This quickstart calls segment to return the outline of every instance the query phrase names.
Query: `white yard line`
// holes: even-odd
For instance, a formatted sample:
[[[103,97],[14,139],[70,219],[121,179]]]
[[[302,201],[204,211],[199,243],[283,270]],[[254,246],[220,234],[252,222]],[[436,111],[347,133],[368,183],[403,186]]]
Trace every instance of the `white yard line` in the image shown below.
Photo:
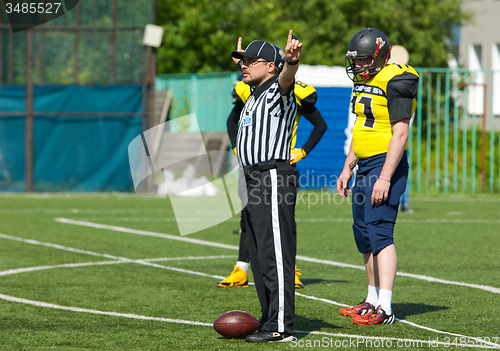
[[[431,277],[423,275],[414,274],[401,272],[397,272],[397,275],[420,280],[445,284],[461,286],[479,289],[498,294],[500,294],[500,288],[483,285],[464,283],[466,282],[451,281],[443,279]],[[350,264],[318,259],[298,255],[296,258],[303,261],[318,263],[322,264],[354,269],[365,270],[364,266]]]
[[[187,273],[197,275],[219,279],[223,279],[227,278],[223,276],[213,275],[187,270],[174,267],[165,266],[153,263],[143,260],[135,260],[117,256],[107,254],[103,254],[85,250],[82,250],[70,247],[66,247],[61,245],[37,241],[38,240],[26,239],[7,235],[3,234],[0,234],[0,238],[18,241],[40,246],[44,246],[67,251],[95,256],[108,258],[112,260],[116,260],[125,263],[136,263],[142,265],[148,266],[175,271],[183,273]]]
[[[479,338],[467,336],[460,334],[447,332],[431,328],[424,326],[411,322],[397,318],[395,319],[398,321],[407,324],[420,329],[431,331],[437,333],[453,336],[460,337],[465,337],[471,340],[500,348],[500,345],[491,342],[485,341]],[[336,302],[336,301],[310,296],[295,292],[295,295],[309,299],[324,302],[330,304],[336,305],[342,307],[352,307],[352,306]]]
[[[316,340],[318,345],[307,346],[306,341],[303,342],[303,346],[299,345],[300,341],[296,341],[297,345],[294,347],[332,347],[345,349],[350,348],[364,347],[377,348],[398,348],[400,349],[413,347],[414,348],[425,348],[442,346],[447,347],[453,346],[464,347],[482,348],[487,349],[496,349],[500,348],[500,345],[483,341],[479,338],[477,342],[489,344],[488,345],[476,344],[463,344],[447,341],[429,340],[409,339],[386,337],[380,337],[360,335],[354,335],[339,333],[332,333],[313,331],[306,331],[294,330],[294,333],[303,334],[323,335],[332,337],[349,338],[349,340],[343,340],[345,341],[326,339]],[[396,341],[395,346],[391,341]],[[476,338],[473,338],[476,342]]]
[[[43,270],[65,268],[73,268],[90,266],[101,265],[107,265],[129,263],[131,263],[127,261],[118,260],[114,261],[86,262],[81,263],[77,263],[54,265],[49,265],[12,269],[4,271],[0,271],[0,276],[4,276],[16,274]],[[234,255],[221,255],[219,256],[201,256],[175,257],[165,258],[167,257],[160,258],[142,259],[141,261],[151,262],[160,261],[171,261],[194,260],[219,259],[232,258],[238,257]]]
[[[139,230],[116,226],[113,226],[89,222],[73,220],[65,218],[54,218],[54,221],[61,223],[84,226],[89,227],[100,229],[104,229],[133,234],[155,237],[197,244],[234,250],[238,250],[238,246],[230,245],[208,241],[178,236],[178,235],[165,234],[148,231]]]
[[[500,202],[500,198],[496,197],[472,197],[452,196],[446,197],[417,197],[411,198],[411,201],[420,202],[483,202],[487,203],[494,202]]]
[[[104,262],[67,264],[52,266],[41,266],[0,272],[0,276],[45,269],[63,268],[120,263],[134,263],[196,275],[221,279],[226,278],[220,276],[205,274],[205,273],[164,266],[148,262],[157,259],[139,260],[134,260],[123,257],[93,252],[40,241],[0,234],[0,238],[22,242],[34,245],[49,247],[72,252],[104,257],[115,260],[113,263]],[[210,326],[213,324],[175,319],[162,318],[119,313],[115,312],[107,312],[81,308],[64,306],[21,298],[0,294],[0,298],[9,301],[33,305],[41,307],[59,309],[72,311],[121,317],[139,319],[161,321],[184,324],[201,325]],[[499,346],[493,343],[484,341],[480,339],[459,334],[446,332],[398,319],[401,322],[406,323],[414,327],[442,334],[466,338],[492,346],[497,347]],[[349,305],[342,304],[331,300],[310,296],[295,292],[295,295],[309,299],[345,307],[349,307]],[[333,336],[345,336],[342,334],[330,334]],[[387,338],[393,340],[410,340],[408,339],[403,339]],[[386,338],[377,338],[381,340]],[[206,256],[212,258],[214,256]]]
[[[209,246],[219,247],[234,250],[238,250],[238,246],[229,245],[208,241],[184,237],[173,235],[133,229],[124,227],[107,225],[90,222],[74,220],[65,218],[54,218],[56,222],[62,223],[116,231],[125,233],[143,235],[156,237]],[[453,281],[422,275],[401,272],[397,272],[397,275],[415,279],[451,285],[461,286],[479,289],[490,292],[500,294],[500,288],[476,284],[471,284],[463,282]],[[365,270],[364,266],[350,264],[327,260],[323,260],[299,255],[295,258],[299,260],[347,268]]]
[[[65,208],[63,209],[0,209],[0,214],[14,214],[18,213],[23,214],[130,214],[145,213],[149,214],[156,213],[164,215],[168,213],[172,214],[174,212],[172,210],[158,209],[77,209]]]
[[[204,323],[200,322],[166,318],[156,317],[144,316],[133,314],[128,314],[113,312],[108,312],[82,308],[74,307],[63,306],[39,301],[35,301],[27,299],[10,296],[8,295],[0,294],[0,299],[6,300],[8,301],[22,303],[36,306],[40,307],[58,309],[71,311],[112,316],[128,318],[146,320],[158,321],[174,323],[183,324],[195,325],[208,326],[212,326],[212,323]]]
[[[427,223],[431,224],[436,223],[440,224],[444,223],[455,224],[500,224],[500,219],[480,219],[442,218],[422,218],[418,219],[404,218],[398,218],[396,223]],[[120,222],[175,222],[178,220],[174,217],[80,217],[78,221],[83,222],[103,221]],[[352,223],[352,218],[348,217],[343,218],[297,218],[295,222],[302,223]],[[239,219],[231,218],[226,221],[233,222],[239,222]],[[198,219],[194,218],[189,220],[196,221],[203,221],[203,218]],[[453,212],[451,215],[456,216]]]
[[[343,346],[348,347],[352,344],[356,347],[362,346],[385,347],[392,347],[392,341],[396,341],[397,347],[411,347],[416,345],[418,347],[425,347],[442,345],[443,346],[460,346],[482,348],[500,348],[500,346],[490,342],[486,342],[480,339],[463,336],[459,334],[449,334],[462,337],[489,345],[489,346],[481,345],[456,344],[448,342],[442,342],[431,340],[408,339],[385,337],[380,337],[321,332],[315,331],[306,331],[294,330],[294,333],[301,334],[309,334],[343,338],[356,339],[356,343],[349,339],[349,343],[345,345],[340,341],[338,346]],[[73,312],[86,313],[141,320],[165,322],[178,324],[213,327],[213,323],[208,323],[178,319],[155,317],[133,314],[104,311],[68,306],[64,306],[55,304],[15,297],[10,295],[0,294],[0,298],[7,301],[26,304],[38,307],[49,308],[69,311]],[[337,346],[336,341],[328,340],[333,346]],[[323,343],[327,341],[321,339]],[[379,344],[383,341],[383,346]]]
[[[28,267],[13,269],[2,271],[0,271],[0,276],[4,276],[22,273],[45,270],[63,268],[73,268],[90,266],[99,265],[108,265],[125,263],[122,261],[102,261],[100,262],[92,262],[74,263],[70,264],[50,265],[38,266],[32,267]]]

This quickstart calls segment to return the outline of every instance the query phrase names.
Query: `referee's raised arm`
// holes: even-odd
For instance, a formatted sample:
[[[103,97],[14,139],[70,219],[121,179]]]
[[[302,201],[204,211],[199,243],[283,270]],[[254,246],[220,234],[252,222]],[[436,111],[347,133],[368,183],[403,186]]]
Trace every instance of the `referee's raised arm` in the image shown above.
[[[290,30],[288,34],[287,44],[285,50],[286,62],[282,71],[278,79],[279,84],[281,93],[284,94],[288,93],[293,87],[295,76],[298,69],[299,57],[301,53],[302,47],[302,43],[297,39],[292,38],[292,30]]]

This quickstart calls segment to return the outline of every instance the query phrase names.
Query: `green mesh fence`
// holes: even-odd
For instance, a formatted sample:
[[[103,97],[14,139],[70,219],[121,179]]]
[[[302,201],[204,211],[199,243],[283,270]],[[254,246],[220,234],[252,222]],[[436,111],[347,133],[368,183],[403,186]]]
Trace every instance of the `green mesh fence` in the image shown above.
[[[162,90],[171,89],[173,94],[169,116],[171,120],[188,114],[195,113],[201,131],[227,131],[226,122],[229,114],[233,106],[231,93],[238,73],[232,72],[224,72],[220,73],[190,74],[181,74],[161,75],[155,78],[155,90]]]
[[[416,68],[420,75],[417,109],[409,141],[410,171],[409,183],[412,192],[419,193],[469,194],[484,193],[500,193],[500,135],[499,131],[500,121],[500,109],[496,102],[500,100],[500,71],[433,68]]]

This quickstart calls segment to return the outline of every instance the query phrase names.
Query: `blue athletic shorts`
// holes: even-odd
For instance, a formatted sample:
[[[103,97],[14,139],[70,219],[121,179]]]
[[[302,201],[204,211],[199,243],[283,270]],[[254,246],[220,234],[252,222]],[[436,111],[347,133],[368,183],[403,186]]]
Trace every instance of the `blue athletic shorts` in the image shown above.
[[[353,230],[358,250],[363,254],[371,252],[376,255],[384,248],[394,243],[393,238],[393,231],[399,207],[400,198],[406,188],[408,172],[408,163],[406,151],[405,151],[399,164],[392,177],[388,200],[381,205],[377,206],[371,204],[371,198],[373,187],[380,174],[386,158],[386,153],[359,160],[355,185],[352,191]]]

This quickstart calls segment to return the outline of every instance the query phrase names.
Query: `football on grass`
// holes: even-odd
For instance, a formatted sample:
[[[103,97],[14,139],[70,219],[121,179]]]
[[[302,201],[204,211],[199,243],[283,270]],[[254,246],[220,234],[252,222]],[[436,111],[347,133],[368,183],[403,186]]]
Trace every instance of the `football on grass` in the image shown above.
[[[228,339],[242,339],[249,335],[254,333],[259,327],[259,323],[257,319],[250,314],[246,312],[242,311],[230,311],[221,315],[213,324],[214,328],[219,334]]]

